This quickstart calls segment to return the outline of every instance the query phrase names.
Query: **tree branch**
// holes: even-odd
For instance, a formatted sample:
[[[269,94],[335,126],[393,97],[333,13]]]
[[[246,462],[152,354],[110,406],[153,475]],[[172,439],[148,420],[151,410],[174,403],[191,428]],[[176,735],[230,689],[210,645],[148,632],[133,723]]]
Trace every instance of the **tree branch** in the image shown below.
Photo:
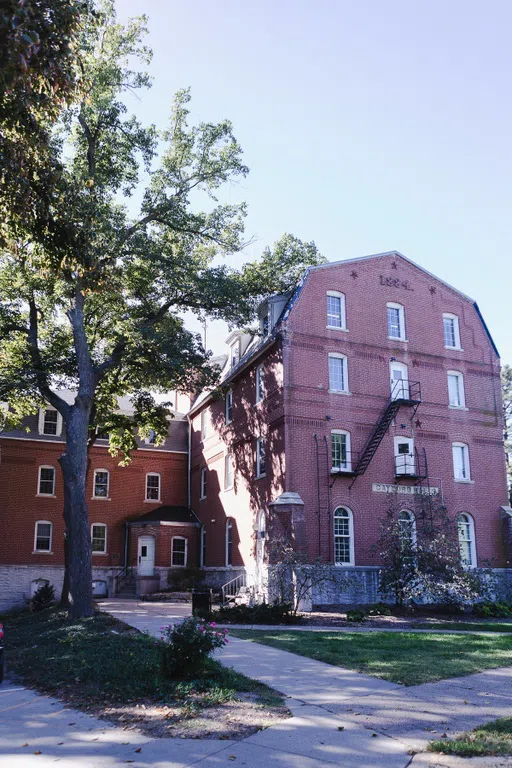
[[[38,309],[33,294],[29,300],[29,328],[27,334],[27,339],[28,349],[33,369],[41,395],[53,406],[57,409],[67,423],[71,410],[68,404],[50,388],[47,374],[44,368],[39,347],[38,330]]]

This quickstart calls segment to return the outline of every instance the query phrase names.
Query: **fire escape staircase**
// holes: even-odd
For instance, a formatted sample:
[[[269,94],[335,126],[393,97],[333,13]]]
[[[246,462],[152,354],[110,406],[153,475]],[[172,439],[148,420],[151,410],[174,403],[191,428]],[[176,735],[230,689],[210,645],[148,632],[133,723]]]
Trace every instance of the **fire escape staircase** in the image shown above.
[[[363,475],[368,467],[393,420],[402,406],[407,406],[413,409],[412,414],[410,418],[413,419],[421,402],[421,388],[419,382],[411,382],[407,380],[399,380],[394,383],[389,400],[376,425],[375,428],[361,454],[359,459],[353,470],[354,482],[357,477]]]

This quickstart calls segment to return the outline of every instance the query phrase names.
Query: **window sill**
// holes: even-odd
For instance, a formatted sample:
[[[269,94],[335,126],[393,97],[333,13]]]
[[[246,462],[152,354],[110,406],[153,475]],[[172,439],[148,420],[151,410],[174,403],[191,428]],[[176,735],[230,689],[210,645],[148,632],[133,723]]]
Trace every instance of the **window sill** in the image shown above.
[[[354,567],[354,563],[334,563],[335,567],[339,568],[350,567]]]
[[[341,390],[334,390],[330,389],[328,390],[329,394],[346,395],[351,395],[353,394],[349,391]]]
[[[454,347],[445,345],[444,348],[451,351],[463,351],[465,350],[461,347]]]
[[[462,479],[454,478],[454,482],[462,484],[474,484],[475,482],[474,480],[468,479]]]
[[[332,467],[330,471],[332,473],[330,474],[335,474],[352,473],[352,468],[347,466],[348,467]]]
[[[94,556],[106,556],[109,554],[106,552],[97,552],[93,551],[90,553]]]
[[[181,565],[173,564],[171,562],[171,568],[185,568],[187,567],[186,563]]]
[[[233,485],[228,486],[223,489],[226,493],[226,491],[230,491],[233,490]]]
[[[95,496],[91,497],[91,500],[98,501],[96,500],[105,501],[110,501],[112,500],[111,497],[100,497]]]
[[[408,343],[408,339],[404,338],[391,337],[389,336],[388,335],[387,339],[395,342],[399,342]]]
[[[161,501],[160,499],[156,500],[150,499],[145,499],[143,503],[153,504],[157,504],[161,503]]]
[[[55,494],[36,494],[36,498],[53,498],[51,499],[57,498]]]
[[[41,555],[39,554],[46,555],[54,555],[53,551],[37,550],[35,550],[31,553],[34,555]]]
[[[207,498],[207,496],[200,496],[199,499],[201,501],[206,500]]]
[[[266,477],[266,473],[262,473],[255,476],[255,479],[258,480]]]
[[[328,330],[340,331],[343,332],[348,333],[350,329],[346,328],[334,326],[331,326],[327,325],[326,328]]]
[[[454,410],[464,411],[468,411],[469,409],[468,407],[464,406],[460,406],[449,404],[449,409]]]

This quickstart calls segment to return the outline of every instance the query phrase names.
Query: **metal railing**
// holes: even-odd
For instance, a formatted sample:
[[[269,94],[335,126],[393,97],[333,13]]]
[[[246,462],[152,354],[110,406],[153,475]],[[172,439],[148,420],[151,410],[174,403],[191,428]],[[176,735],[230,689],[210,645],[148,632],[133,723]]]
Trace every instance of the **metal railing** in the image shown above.
[[[228,582],[221,587],[222,601],[223,604],[235,599],[241,591],[247,589],[247,574],[244,572]]]
[[[415,447],[413,452],[396,455],[394,459],[395,463],[395,477],[401,477],[426,478],[428,475],[426,453],[424,448],[420,453]]]
[[[421,403],[421,387],[420,382],[414,382],[407,379],[399,379],[391,382],[391,401],[402,401],[410,403]]]

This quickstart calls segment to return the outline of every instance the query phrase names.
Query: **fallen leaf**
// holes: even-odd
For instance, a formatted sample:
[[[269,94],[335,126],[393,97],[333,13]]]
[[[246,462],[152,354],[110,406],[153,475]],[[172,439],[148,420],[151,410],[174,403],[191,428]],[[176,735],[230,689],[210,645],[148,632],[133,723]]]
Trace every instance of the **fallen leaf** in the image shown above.
[[[140,746],[139,748],[135,749],[135,753],[140,753],[142,749]]]
[[[338,731],[342,731],[344,730],[344,726],[338,726]]]
[[[40,750],[38,750],[34,752],[34,755],[38,755],[42,754]]]
[[[27,742],[26,742],[21,746],[26,747],[28,747],[29,746]]]
[[[372,737],[376,737],[379,735],[376,733],[372,733]]]
[[[229,755],[229,758],[227,759],[231,760],[235,760],[236,758],[236,756],[234,755]]]
[[[74,722],[70,722],[72,723],[68,723],[68,726],[72,726],[77,724]]]

